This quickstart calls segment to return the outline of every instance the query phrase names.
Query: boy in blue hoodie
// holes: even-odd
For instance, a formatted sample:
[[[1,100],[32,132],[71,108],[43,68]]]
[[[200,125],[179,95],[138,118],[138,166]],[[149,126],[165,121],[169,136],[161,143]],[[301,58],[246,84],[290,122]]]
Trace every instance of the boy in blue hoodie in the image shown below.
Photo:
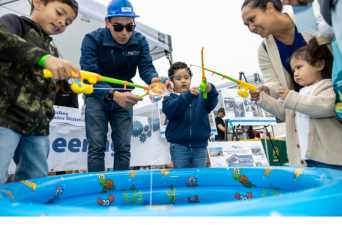
[[[192,73],[187,64],[180,62],[175,62],[168,71],[168,75],[171,79],[174,85],[175,92],[163,99],[163,112],[169,121],[165,134],[167,141],[171,143],[170,147],[170,151],[174,166],[174,168],[193,168],[206,167],[208,139],[210,138],[211,128],[208,115],[216,106],[218,102],[218,92],[213,84],[208,83],[206,87],[207,99],[203,99],[203,94],[199,91],[199,87],[194,87],[190,88],[191,84]]]

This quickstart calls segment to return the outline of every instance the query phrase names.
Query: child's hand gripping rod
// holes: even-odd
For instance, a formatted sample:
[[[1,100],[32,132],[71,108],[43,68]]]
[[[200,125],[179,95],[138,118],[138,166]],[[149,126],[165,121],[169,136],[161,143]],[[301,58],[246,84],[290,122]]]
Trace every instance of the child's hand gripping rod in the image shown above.
[[[123,85],[125,91],[127,86],[140,88],[145,90],[149,92],[150,88],[125,81],[112,78],[105,77],[95,73],[81,70],[80,72],[81,74],[82,80],[75,83],[72,84],[71,87],[74,92],[78,94],[84,93],[85,94],[90,94],[94,92],[93,84],[95,84],[99,81],[103,81],[108,83],[112,83],[116,84]],[[43,72],[45,77],[49,78],[53,77],[52,72],[44,68]],[[83,80],[87,80],[90,84],[84,84]],[[77,78],[75,75],[74,71],[72,71],[72,77]]]
[[[227,79],[231,80],[233,82],[237,83],[239,88],[241,88],[244,87],[244,90],[240,89],[239,89],[238,94],[239,95],[245,98],[247,98],[249,95],[248,90],[255,91],[258,89],[254,86],[246,82],[239,80],[234,79],[226,75],[224,75],[220,73],[207,69],[206,68],[194,65],[191,65],[197,67],[202,68],[203,71],[206,70],[213,73],[212,74],[212,75],[216,74],[223,77],[222,79],[226,78]]]

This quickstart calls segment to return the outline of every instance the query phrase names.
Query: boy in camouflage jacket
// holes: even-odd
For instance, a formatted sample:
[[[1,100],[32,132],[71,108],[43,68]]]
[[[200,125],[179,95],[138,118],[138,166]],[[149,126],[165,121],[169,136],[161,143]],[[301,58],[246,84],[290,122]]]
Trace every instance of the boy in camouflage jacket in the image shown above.
[[[78,68],[69,62],[58,58],[58,54],[56,50],[50,43],[53,39],[48,35],[59,34],[65,31],[66,27],[76,18],[78,11],[77,1],[72,0],[33,0],[30,18],[8,14],[0,17],[0,186],[6,183],[7,169],[13,158],[17,166],[15,174],[15,181],[40,177],[48,175],[47,159],[50,145],[49,138],[49,123],[54,116],[53,104],[55,97],[55,79],[70,79],[72,70],[79,74]],[[44,78],[43,67],[52,71],[54,78]]]

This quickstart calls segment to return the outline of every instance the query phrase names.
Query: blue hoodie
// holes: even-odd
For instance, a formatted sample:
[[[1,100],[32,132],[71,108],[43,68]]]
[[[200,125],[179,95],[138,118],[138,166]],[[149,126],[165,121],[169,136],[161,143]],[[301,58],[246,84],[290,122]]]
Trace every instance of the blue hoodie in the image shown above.
[[[190,89],[185,93],[180,94],[179,96],[173,93],[169,96],[165,97],[163,101],[163,108],[162,110],[169,122],[166,128],[165,135],[168,142],[180,144],[189,147],[203,147],[208,146],[208,139],[210,138],[211,128],[208,115],[216,106],[218,102],[218,93],[214,85],[211,83],[212,89],[208,94],[207,99],[203,99],[203,94],[201,93],[197,96],[191,95]]]
[[[133,31],[131,37],[124,48],[115,41],[112,37],[109,30],[106,26],[105,28],[100,28],[86,35],[83,40],[81,50],[81,57],[80,61],[81,69],[87,71],[94,72],[104,76],[132,82],[132,78],[136,75],[137,67],[138,67],[140,76],[146,84],[150,84],[151,79],[154,77],[159,77],[152,63],[152,58],[150,54],[149,44],[144,36],[137,32]],[[87,96],[95,97],[103,101],[106,94],[112,88],[123,88],[123,86],[104,82],[101,81],[94,85],[94,88],[109,88],[103,90],[95,89],[93,93]],[[133,88],[127,87],[128,90]]]

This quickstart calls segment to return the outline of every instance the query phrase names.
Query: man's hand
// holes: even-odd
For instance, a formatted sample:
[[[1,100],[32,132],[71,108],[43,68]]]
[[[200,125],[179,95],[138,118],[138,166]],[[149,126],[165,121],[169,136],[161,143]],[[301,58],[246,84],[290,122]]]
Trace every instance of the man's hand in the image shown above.
[[[298,6],[307,6],[307,3],[313,2],[315,0],[283,0],[283,5],[287,5]]]
[[[200,93],[199,89],[201,88],[198,87],[194,87],[190,88],[190,93],[191,91],[192,95],[196,96]]]
[[[49,56],[46,60],[43,67],[51,71],[55,80],[69,80],[72,76],[71,71],[74,71],[77,76],[80,76],[80,72],[78,68],[73,64],[69,61],[64,60],[53,56]]]
[[[281,99],[285,100],[287,96],[291,90],[290,90],[286,88],[282,87],[280,88],[279,89],[279,94]]]
[[[141,101],[144,100],[137,95],[134,95],[130,92],[121,92],[115,91],[113,96],[113,100],[118,103],[121,107],[129,109],[130,108],[131,108],[139,102],[137,101]]]
[[[174,87],[173,83],[169,80],[167,80],[163,82],[167,87],[167,88],[171,94],[173,91]],[[165,78],[167,77],[155,77],[153,78],[152,78],[150,83],[152,84],[153,83],[159,83]]]
[[[205,93],[209,93],[211,91],[211,87],[210,83],[207,83],[206,87],[205,88]]]
[[[251,101],[256,101],[261,98],[260,97],[259,95],[261,91],[263,91],[268,95],[270,95],[270,91],[268,87],[264,85],[261,85],[257,87],[257,91],[250,91],[251,99]]]

